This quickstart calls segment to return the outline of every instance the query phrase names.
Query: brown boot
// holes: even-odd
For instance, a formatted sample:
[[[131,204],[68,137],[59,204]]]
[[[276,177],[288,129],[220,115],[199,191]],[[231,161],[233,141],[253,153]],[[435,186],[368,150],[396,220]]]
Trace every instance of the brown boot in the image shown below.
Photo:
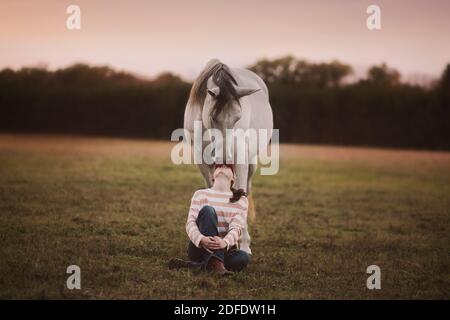
[[[214,257],[211,257],[206,268],[206,270],[217,274],[221,276],[226,276],[231,275],[234,273],[232,272],[227,270],[224,265],[222,261]]]

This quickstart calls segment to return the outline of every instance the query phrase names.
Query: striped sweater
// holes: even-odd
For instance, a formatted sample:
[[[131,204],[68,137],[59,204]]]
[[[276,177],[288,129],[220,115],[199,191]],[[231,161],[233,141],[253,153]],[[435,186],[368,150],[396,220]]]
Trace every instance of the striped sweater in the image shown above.
[[[248,197],[242,196],[239,201],[232,203],[228,199],[232,197],[232,191],[222,192],[208,188],[197,190],[194,194],[192,198],[186,225],[186,231],[191,241],[198,247],[200,247],[200,242],[203,237],[198,228],[196,221],[199,211],[203,206],[208,205],[214,207],[218,218],[218,232],[220,237],[222,237],[227,244],[227,249],[235,245],[239,249],[251,254],[250,246],[250,238],[248,232],[247,220],[248,204]]]

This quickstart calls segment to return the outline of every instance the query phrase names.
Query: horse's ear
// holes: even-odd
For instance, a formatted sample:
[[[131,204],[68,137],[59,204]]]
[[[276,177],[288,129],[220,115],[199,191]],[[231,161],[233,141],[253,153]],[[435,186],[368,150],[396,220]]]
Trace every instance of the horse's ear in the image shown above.
[[[219,93],[220,95],[220,89],[219,87],[216,87],[212,88],[207,90],[207,91],[211,96],[215,98],[218,97]]]
[[[252,88],[245,88],[239,87],[235,89],[239,98],[250,95],[256,92],[262,90],[259,88],[256,89]]]

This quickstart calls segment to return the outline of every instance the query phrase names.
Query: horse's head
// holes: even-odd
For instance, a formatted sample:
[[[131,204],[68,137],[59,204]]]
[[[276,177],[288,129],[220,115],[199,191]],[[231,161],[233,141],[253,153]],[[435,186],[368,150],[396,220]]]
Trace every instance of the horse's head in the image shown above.
[[[206,91],[207,91],[202,110],[202,118],[204,126],[208,129],[218,129],[222,134],[224,140],[226,136],[226,130],[229,129],[235,128],[235,124],[240,120],[243,114],[242,104],[240,99],[261,90],[258,88],[246,88],[238,86],[236,81],[230,72],[228,68],[222,67],[215,72],[212,77],[207,80]],[[224,151],[223,145],[219,146],[216,145],[216,150],[219,150],[219,147]],[[229,154],[228,145],[224,145],[227,150],[227,154]]]
[[[243,97],[252,94],[260,89],[253,89],[237,87],[233,87],[233,91],[226,88],[221,88],[211,81],[211,83],[207,89],[207,95],[203,107],[202,118],[206,128],[213,128],[221,130],[224,130],[233,128],[237,121],[241,120],[242,112],[242,106],[240,100]]]

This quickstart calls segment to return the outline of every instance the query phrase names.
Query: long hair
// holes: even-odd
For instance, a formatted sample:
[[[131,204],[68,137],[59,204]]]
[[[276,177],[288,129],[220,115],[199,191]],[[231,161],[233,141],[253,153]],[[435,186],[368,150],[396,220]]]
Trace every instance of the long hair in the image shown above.
[[[231,190],[233,194],[231,198],[228,200],[233,203],[239,201],[239,199],[243,196],[247,196],[247,193],[242,189],[237,189],[237,190],[231,187],[230,186],[230,190]]]
[[[218,59],[214,59],[209,61],[205,68],[196,79],[192,87],[190,94],[190,99],[194,105],[198,105],[203,107],[207,92],[207,83],[209,78],[212,77],[213,82],[219,87],[220,91],[219,95],[216,99],[216,102],[213,108],[212,117],[215,117],[221,113],[227,103],[232,99],[236,100],[239,104],[239,97],[236,90],[237,82],[231,73],[231,71],[228,66],[222,63]]]

